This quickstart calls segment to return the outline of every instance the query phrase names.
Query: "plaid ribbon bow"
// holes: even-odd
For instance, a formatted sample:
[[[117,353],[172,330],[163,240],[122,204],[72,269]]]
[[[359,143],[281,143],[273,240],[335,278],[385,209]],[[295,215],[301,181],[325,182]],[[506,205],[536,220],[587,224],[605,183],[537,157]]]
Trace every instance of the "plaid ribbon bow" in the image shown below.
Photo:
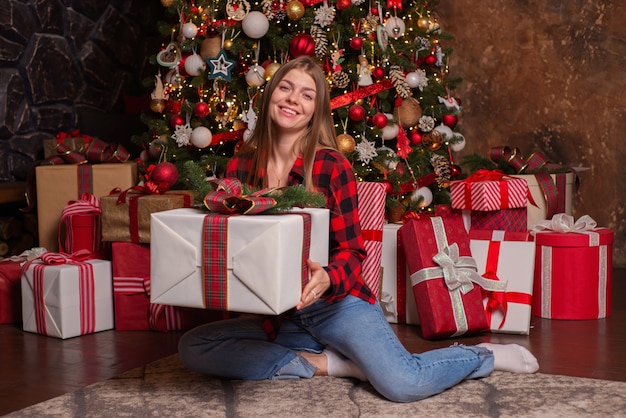
[[[207,193],[203,201],[208,210],[213,212],[223,214],[258,214],[266,211],[276,206],[276,199],[264,195],[275,189],[271,188],[260,190],[244,196],[242,184],[237,178],[226,178],[213,181],[214,191]]]

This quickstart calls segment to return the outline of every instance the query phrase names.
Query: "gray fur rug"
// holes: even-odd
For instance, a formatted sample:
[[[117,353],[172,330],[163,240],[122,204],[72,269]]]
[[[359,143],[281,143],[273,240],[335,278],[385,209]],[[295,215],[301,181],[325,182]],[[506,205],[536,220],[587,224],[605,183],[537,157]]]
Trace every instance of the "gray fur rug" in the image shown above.
[[[437,396],[410,404],[392,403],[380,397],[369,384],[350,379],[319,377],[311,379],[267,381],[224,381],[203,376],[185,369],[179,362],[177,354],[110,379],[6,415],[12,417],[240,417],[397,417],[419,416],[430,417],[574,417],[583,416],[606,417],[626,417],[626,383],[544,374],[522,375],[496,372],[487,378],[465,382]]]

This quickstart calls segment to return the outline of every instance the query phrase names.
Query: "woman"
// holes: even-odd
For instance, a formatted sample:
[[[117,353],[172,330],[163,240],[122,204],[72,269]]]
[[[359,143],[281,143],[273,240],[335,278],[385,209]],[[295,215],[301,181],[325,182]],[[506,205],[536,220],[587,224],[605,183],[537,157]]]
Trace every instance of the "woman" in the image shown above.
[[[539,368],[533,355],[521,346],[487,344],[469,347],[458,345],[419,354],[410,354],[398,340],[371,292],[360,277],[361,264],[365,255],[357,211],[356,182],[349,162],[337,149],[327,82],[321,68],[309,57],[299,57],[282,65],[266,86],[258,121],[249,141],[229,163],[226,177],[236,177],[254,187],[269,187],[300,184],[325,194],[330,212],[330,255],[328,267],[309,259],[310,278],[296,307],[279,323],[259,317],[246,317],[207,324],[191,330],[181,338],[179,345],[180,360],[189,368],[218,377],[244,379],[309,378],[316,375],[348,376],[368,380],[377,391],[392,401],[411,402],[439,393],[465,379],[488,376],[494,369],[518,372],[534,372]]]

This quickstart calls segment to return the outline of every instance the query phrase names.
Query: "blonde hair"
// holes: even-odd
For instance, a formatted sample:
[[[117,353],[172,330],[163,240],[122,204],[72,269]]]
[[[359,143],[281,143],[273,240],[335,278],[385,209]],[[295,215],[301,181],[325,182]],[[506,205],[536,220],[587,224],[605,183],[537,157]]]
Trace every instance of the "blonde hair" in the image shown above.
[[[248,184],[254,187],[265,187],[264,181],[269,157],[274,138],[276,137],[275,128],[268,111],[271,96],[279,83],[288,72],[294,69],[301,69],[311,76],[315,83],[316,90],[315,111],[306,131],[299,140],[299,149],[293,151],[302,153],[304,169],[304,184],[307,190],[311,191],[315,188],[312,182],[312,170],[316,152],[319,147],[338,149],[338,145],[331,111],[329,87],[324,73],[318,63],[308,56],[301,56],[282,64],[267,84],[262,95],[258,118],[254,129],[247,143],[241,148],[240,153],[254,153],[252,160],[252,168],[249,173]]]

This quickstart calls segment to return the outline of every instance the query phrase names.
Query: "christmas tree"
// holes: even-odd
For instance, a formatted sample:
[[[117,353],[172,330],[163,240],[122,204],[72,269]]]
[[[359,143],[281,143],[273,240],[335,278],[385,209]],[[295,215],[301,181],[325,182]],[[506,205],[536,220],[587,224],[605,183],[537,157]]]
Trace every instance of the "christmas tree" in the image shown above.
[[[186,161],[194,161],[209,175],[219,176],[228,160],[253,129],[264,84],[286,60],[302,55],[316,56],[327,75],[340,149],[353,164],[355,174],[359,180],[386,183],[388,218],[395,222],[407,211],[430,210],[436,203],[447,203],[449,180],[460,174],[460,169],[452,162],[451,152],[461,150],[466,142],[457,127],[461,106],[453,92],[460,79],[449,76],[448,58],[452,51],[444,46],[451,36],[442,30],[435,11],[438,1],[389,0],[385,3],[368,0],[264,0],[254,3],[244,0],[160,0],[166,8],[167,21],[159,23],[159,30],[164,36],[163,48],[151,58],[158,69],[154,79],[148,81],[153,88],[150,111],[142,116],[150,131],[132,139],[143,146],[142,158],[145,162],[166,160],[182,167]]]

